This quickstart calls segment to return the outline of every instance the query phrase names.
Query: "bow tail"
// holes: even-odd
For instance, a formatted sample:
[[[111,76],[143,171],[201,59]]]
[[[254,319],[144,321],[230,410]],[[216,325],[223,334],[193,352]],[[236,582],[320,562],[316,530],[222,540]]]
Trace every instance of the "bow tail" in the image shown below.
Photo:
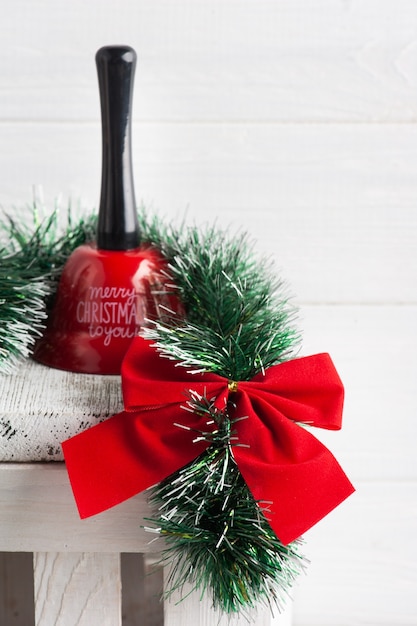
[[[233,454],[240,471],[248,487],[278,538],[285,545],[295,540],[329,513],[350,495],[354,492],[354,488],[336,459],[328,449],[307,430],[276,412],[274,422],[280,426],[272,431],[266,426],[268,419],[259,419],[260,406],[256,415],[248,404],[244,402],[248,419],[241,421],[239,425],[239,441],[250,445],[234,445]]]
[[[240,453],[236,459],[240,471],[254,498],[258,503],[270,525],[281,542],[286,545],[298,538],[323,518],[355,491],[353,487],[337,461],[328,450],[324,449],[321,453],[303,465],[266,464]]]
[[[206,449],[208,444],[203,441],[194,442],[199,425],[197,421],[187,424],[188,429],[173,427],[173,406],[169,406],[140,412],[122,412],[95,426],[69,439],[62,444],[66,465],[74,495],[81,519],[97,514],[122,502],[159,482],[193,460]],[[179,421],[183,420],[183,411],[178,409]]]

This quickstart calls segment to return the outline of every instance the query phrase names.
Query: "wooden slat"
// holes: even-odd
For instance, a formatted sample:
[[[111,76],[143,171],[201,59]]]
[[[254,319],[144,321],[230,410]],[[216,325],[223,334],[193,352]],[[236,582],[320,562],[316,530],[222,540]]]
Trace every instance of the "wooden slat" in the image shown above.
[[[415,210],[417,154],[417,128],[404,125],[371,126],[331,125],[198,125],[176,124],[135,126],[135,162],[137,196],[149,207],[156,207],[169,219],[182,218],[187,208],[188,222],[201,224],[217,220],[219,224],[248,230],[258,242],[257,249],[275,257],[278,266],[300,300],[310,302],[347,302],[384,303],[417,301],[414,286],[417,273],[417,214]],[[101,147],[98,125],[35,125],[0,127],[0,169],[3,173],[2,200],[3,207],[31,201],[31,183],[43,183],[49,208],[60,193],[84,198],[85,206],[96,207],[99,196]]]
[[[121,604],[120,559],[118,554],[69,553],[34,553],[35,622],[36,626],[91,626],[95,624],[102,626],[121,626]]]
[[[80,521],[74,502],[64,465],[60,463],[49,464],[0,464],[0,550],[12,551],[65,552],[145,552],[159,550],[158,542],[149,545],[150,537],[141,527],[144,517],[149,517],[150,511],[144,494],[98,516]]]
[[[133,45],[139,52],[137,87],[137,115],[146,120],[241,120],[254,119],[288,121],[414,121],[417,109],[414,54],[417,8],[414,0],[363,0],[356,2],[289,0],[274,2],[267,0],[181,0],[174,3],[164,0],[128,1],[115,12],[113,0],[74,0],[64,8],[52,0],[43,0],[42,5],[26,0],[17,0],[9,5],[4,17],[3,53],[0,65],[1,88],[0,117],[8,119],[93,119],[99,114],[93,53],[102,45],[117,41]]]

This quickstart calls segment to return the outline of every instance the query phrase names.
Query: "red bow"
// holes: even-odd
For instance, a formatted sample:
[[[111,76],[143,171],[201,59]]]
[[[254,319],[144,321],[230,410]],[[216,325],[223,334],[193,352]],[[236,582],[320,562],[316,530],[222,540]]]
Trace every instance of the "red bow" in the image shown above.
[[[205,417],[183,410],[187,391],[192,390],[209,398],[217,397],[216,406],[222,406],[232,392],[233,398],[229,411],[238,441],[232,448],[232,454],[247,485],[256,501],[268,504],[267,518],[273,530],[284,544],[293,541],[326,515],[355,490],[338,463],[328,449],[296,421],[328,429],[340,429],[343,400],[343,386],[328,353],[288,361],[272,367],[248,381],[233,383],[218,375],[209,373],[192,373],[159,355],[149,342],[139,337],[134,339],[124,361],[122,375],[125,411],[79,434],[63,443],[64,456],[81,518],[88,517],[111,507],[156,484],[193,460],[210,446],[210,441],[196,438],[196,431],[208,431]]]

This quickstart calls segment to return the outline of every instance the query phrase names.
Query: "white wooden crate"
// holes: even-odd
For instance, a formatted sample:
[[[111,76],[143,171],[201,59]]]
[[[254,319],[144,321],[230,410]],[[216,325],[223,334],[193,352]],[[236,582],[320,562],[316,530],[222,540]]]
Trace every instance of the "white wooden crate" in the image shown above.
[[[117,626],[122,624],[122,602],[121,553],[156,555],[163,547],[161,540],[155,541],[143,528],[144,518],[152,516],[144,493],[111,510],[86,520],[79,519],[65,467],[62,462],[8,463],[0,457],[0,553],[33,552],[34,589],[34,622],[36,626]],[[10,424],[6,432],[15,434],[7,438],[2,452],[17,460],[30,461],[27,442],[33,438],[32,461],[43,460],[45,450],[56,450],[61,440],[109,415],[120,403],[118,378],[71,374],[26,361],[21,366],[17,375],[0,376],[0,397],[4,398],[0,419],[2,424]],[[175,593],[170,601],[164,603],[164,609],[150,616],[148,626],[234,625],[247,624],[246,617],[229,619],[212,610],[209,598],[201,599],[198,594],[192,594],[181,603]],[[136,574],[132,583],[131,577],[140,564],[138,559],[130,564],[129,577],[125,575],[125,591],[129,596],[124,624],[134,624],[149,607],[144,600],[145,579]],[[269,610],[261,609],[255,615],[258,626],[288,626],[290,614],[272,616]],[[20,579],[20,572],[13,571],[14,556],[8,568],[4,557],[8,581]],[[14,606],[15,614],[27,620],[28,607]],[[7,626],[12,614],[10,610],[6,615]],[[30,626],[21,620],[18,626]],[[13,594],[11,590],[7,595],[9,601]],[[26,602],[31,603],[30,592]]]

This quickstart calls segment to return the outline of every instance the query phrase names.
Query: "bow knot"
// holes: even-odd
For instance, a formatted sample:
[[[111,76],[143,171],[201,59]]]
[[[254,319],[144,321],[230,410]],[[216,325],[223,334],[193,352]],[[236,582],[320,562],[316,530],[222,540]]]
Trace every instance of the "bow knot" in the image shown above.
[[[64,442],[63,449],[72,486],[81,517],[88,517],[119,503],[166,478],[207,450],[217,425],[207,423],[207,417],[201,412],[190,410],[184,412],[184,394],[188,392],[200,397],[215,398],[215,406],[224,410],[230,393],[236,394],[231,405],[233,436],[232,455],[256,502],[270,502],[266,516],[272,528],[282,543],[286,544],[296,539],[350,495],[354,489],[338,463],[329,450],[299,423],[303,423],[327,429],[340,429],[343,403],[343,386],[328,354],[319,354],[278,364],[248,381],[236,382],[211,373],[191,373],[167,359],[163,359],[149,341],[136,336],[123,362],[122,377],[125,411]]]

